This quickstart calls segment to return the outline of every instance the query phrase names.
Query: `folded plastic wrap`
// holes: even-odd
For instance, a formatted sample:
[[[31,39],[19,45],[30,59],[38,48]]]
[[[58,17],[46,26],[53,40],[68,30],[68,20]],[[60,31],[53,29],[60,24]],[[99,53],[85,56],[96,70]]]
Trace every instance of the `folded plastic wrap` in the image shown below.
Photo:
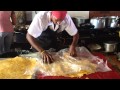
[[[53,57],[54,58],[54,62],[51,64],[44,64],[42,61],[42,59],[39,53],[35,53],[27,55],[24,56],[27,57],[36,58],[38,60],[38,64],[36,69],[37,71],[38,72],[45,76],[57,76],[74,77],[80,77],[84,75],[85,74],[89,74],[97,72],[105,72],[110,71],[112,70],[108,67],[107,62],[108,61],[104,62],[102,58],[101,60],[99,57],[93,55],[89,52],[87,48],[83,47],[78,47],[76,48],[77,52],[77,57],[73,57],[69,55],[68,50],[68,48],[60,50],[61,51],[55,52],[48,51]]]

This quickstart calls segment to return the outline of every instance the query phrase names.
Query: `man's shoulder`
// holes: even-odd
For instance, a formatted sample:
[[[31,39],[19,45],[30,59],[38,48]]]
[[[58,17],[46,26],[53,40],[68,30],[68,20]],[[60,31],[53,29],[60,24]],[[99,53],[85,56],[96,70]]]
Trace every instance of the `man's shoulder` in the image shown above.
[[[70,19],[72,17],[68,14],[66,14],[66,18],[64,19]]]
[[[66,16],[64,20],[65,23],[68,24],[69,24],[71,20],[71,16],[68,14],[66,14]]]

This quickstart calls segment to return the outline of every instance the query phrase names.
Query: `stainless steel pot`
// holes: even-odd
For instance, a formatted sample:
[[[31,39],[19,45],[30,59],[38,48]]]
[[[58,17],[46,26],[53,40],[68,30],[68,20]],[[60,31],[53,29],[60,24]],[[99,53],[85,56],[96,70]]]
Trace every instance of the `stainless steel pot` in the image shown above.
[[[94,25],[95,30],[96,29],[105,28],[105,22],[106,18],[104,17],[93,17],[95,18],[91,18],[90,21],[91,24]]]
[[[111,52],[115,52],[117,49],[117,42],[111,41],[104,43],[105,52],[109,52],[107,53]]]
[[[107,17],[106,21],[107,19],[107,27],[114,28],[118,27],[118,25],[119,17],[117,16],[107,16],[106,19]]]

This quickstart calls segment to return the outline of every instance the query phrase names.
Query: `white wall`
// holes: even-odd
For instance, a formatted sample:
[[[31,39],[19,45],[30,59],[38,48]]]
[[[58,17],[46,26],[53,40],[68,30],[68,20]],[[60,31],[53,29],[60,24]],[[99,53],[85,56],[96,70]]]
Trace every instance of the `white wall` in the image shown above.
[[[26,11],[26,15],[27,19],[26,17],[27,21],[32,21],[36,13],[40,12],[38,11],[34,12],[36,11]]]
[[[86,19],[89,18],[89,11],[68,11],[68,14],[72,17],[78,16],[86,18]],[[35,11],[27,11],[26,12],[27,21],[32,21],[35,15]],[[38,13],[40,11],[36,11]]]
[[[87,19],[89,18],[89,11],[68,11],[68,14],[72,17],[78,16],[83,17]]]

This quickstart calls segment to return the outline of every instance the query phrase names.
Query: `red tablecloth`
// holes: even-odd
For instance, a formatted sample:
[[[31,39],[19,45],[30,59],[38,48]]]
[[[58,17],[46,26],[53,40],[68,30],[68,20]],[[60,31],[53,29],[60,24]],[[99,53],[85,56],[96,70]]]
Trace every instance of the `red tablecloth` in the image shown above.
[[[82,76],[81,78],[74,78],[59,76],[44,76],[40,74],[37,74],[36,78],[39,79],[88,79],[86,78],[91,79],[120,79],[120,75],[112,66],[108,61],[108,65],[112,70],[113,71],[103,72],[98,72],[91,74]],[[106,59],[104,55],[100,53],[92,53],[96,56],[97,56],[105,61]]]

